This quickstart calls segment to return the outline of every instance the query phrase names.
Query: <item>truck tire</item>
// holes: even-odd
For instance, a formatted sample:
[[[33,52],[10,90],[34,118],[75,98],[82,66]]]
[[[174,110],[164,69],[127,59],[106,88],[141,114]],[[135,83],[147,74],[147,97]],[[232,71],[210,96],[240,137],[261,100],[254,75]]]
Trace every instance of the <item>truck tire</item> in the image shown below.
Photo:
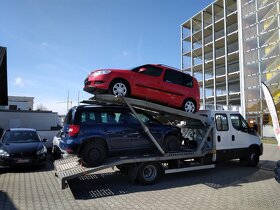
[[[258,165],[259,161],[259,153],[257,149],[251,149],[247,155],[246,157],[242,158],[241,157],[239,161],[241,165],[251,166],[254,167]]]
[[[147,185],[156,183],[160,178],[161,176],[161,169],[158,163],[152,162],[148,162],[146,163],[142,163],[139,167],[137,173],[137,181],[141,184]]]
[[[98,165],[102,163],[106,157],[106,150],[104,146],[100,143],[96,142],[91,142],[93,143],[86,144],[81,153],[81,156],[82,164],[87,167],[93,167]]]
[[[180,149],[180,143],[179,139],[175,136],[171,135],[167,136],[164,139],[163,143],[163,147],[164,151],[168,152],[177,151]]]

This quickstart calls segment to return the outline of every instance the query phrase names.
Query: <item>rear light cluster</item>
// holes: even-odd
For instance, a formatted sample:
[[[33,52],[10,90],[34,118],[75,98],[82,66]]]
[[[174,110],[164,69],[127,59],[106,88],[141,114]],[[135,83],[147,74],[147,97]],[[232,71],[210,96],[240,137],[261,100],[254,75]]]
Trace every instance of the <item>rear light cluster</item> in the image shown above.
[[[74,136],[79,133],[80,127],[81,126],[72,124],[70,125],[69,126],[68,133],[70,137]]]

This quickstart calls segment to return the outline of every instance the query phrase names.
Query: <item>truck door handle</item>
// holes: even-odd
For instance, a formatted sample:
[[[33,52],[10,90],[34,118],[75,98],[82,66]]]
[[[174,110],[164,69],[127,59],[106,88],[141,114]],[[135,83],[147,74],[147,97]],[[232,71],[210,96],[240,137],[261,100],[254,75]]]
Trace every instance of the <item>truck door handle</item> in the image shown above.
[[[235,141],[235,137],[236,136],[232,135],[232,141]]]
[[[217,136],[217,141],[220,142],[221,141],[221,137],[219,136]]]

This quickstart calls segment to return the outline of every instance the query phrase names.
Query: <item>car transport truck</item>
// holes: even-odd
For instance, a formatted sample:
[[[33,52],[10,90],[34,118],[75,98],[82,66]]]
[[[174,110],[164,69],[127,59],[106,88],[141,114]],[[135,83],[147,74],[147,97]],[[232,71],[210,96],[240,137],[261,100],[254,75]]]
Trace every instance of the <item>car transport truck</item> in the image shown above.
[[[69,180],[108,168],[117,168],[123,173],[127,175],[132,182],[138,182],[142,184],[151,184],[155,183],[165,174],[205,169],[214,168],[217,161],[221,161],[235,159],[239,159],[240,164],[248,166],[258,166],[259,158],[263,153],[263,146],[255,130],[251,129],[245,119],[238,112],[222,110],[201,110],[195,113],[189,113],[143,100],[111,95],[101,94],[95,96],[89,100],[83,101],[83,103],[92,104],[114,104],[123,106],[130,109],[139,122],[139,126],[148,137],[156,149],[155,152],[129,155],[120,155],[108,158],[99,165],[91,167],[85,167],[80,157],[76,155],[54,161],[55,174],[59,181],[61,188],[65,189],[68,185]],[[166,152],[158,142],[150,131],[148,126],[143,122],[136,111],[140,109],[148,113],[159,120],[179,127],[184,139],[178,150]]]

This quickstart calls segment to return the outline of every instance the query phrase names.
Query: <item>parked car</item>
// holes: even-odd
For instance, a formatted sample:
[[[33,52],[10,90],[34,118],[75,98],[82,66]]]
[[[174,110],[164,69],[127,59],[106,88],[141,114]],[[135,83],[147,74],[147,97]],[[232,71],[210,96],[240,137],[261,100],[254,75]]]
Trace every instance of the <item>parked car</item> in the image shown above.
[[[156,147],[151,142],[138,121],[129,108],[123,106],[101,105],[80,105],[69,110],[64,122],[65,123],[62,129],[61,139],[59,142],[59,148],[64,158],[72,154],[76,155],[81,158],[83,165],[90,167],[95,166],[102,163],[107,157],[111,157],[115,155],[124,155],[150,152],[156,150]],[[152,134],[165,151],[174,151],[179,149],[183,139],[182,138],[181,130],[177,127],[169,125],[163,125],[151,116],[143,111],[137,110],[138,114],[143,122],[148,126]]]
[[[56,158],[60,158],[61,156],[61,151],[59,149],[59,142],[61,138],[60,136],[61,136],[62,131],[60,131],[62,130],[58,131],[56,135],[54,136],[52,144],[52,155]]]
[[[13,128],[5,131],[0,141],[0,167],[9,167],[24,166],[28,165],[32,166],[39,165],[45,165],[47,156],[47,148],[42,144],[48,140],[41,138],[35,129],[23,128]]]
[[[96,70],[90,73],[84,82],[84,91],[95,94],[96,93],[108,93],[116,95],[128,96],[140,98],[177,108],[189,112],[196,112],[200,107],[200,92],[197,80],[193,77],[180,71],[168,66],[151,64],[140,66],[129,70],[109,69],[104,69]]]

